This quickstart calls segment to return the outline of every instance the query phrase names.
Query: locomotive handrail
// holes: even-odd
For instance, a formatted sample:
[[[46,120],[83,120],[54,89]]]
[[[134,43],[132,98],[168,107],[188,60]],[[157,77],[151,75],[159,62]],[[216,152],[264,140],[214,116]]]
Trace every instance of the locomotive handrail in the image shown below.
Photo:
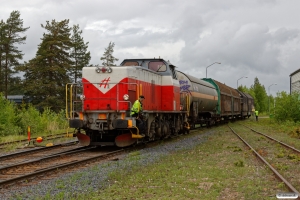
[[[117,113],[119,110],[119,103],[122,102],[129,102],[130,106],[129,105],[129,110],[131,110],[132,106],[131,102],[129,101],[119,101],[119,84],[117,84]],[[137,89],[136,88],[137,94],[137,96],[139,96],[139,92],[138,85],[140,84],[136,83],[127,83],[121,82],[119,83],[130,85],[136,85]]]
[[[73,119],[72,112],[73,108],[72,104],[73,104],[72,98],[73,94],[72,96],[73,90],[73,84],[71,84],[70,89],[70,119],[72,117]]]
[[[67,94],[68,90],[67,92],[68,84],[70,83],[66,84],[65,88],[66,94],[66,108],[65,113],[66,111],[65,115],[66,113],[66,118],[69,119],[68,116],[68,105],[67,101],[68,97],[67,99],[68,95]]]
[[[69,119],[70,119],[71,115],[69,117],[68,112],[69,112],[68,109],[68,88],[72,86],[71,85],[75,84],[73,83],[67,83],[66,86],[65,91],[66,89],[66,118]],[[70,96],[72,96],[71,93],[71,88],[70,91]],[[70,109],[71,111],[71,108]]]
[[[190,106],[189,108],[190,102],[190,96],[188,95],[186,96],[187,102],[186,101],[187,107],[187,116],[191,115],[190,114]]]
[[[66,90],[65,88],[66,92],[66,118],[69,119],[72,117],[73,113],[73,103],[78,101],[73,101],[73,95],[72,97],[73,91],[73,86],[77,86],[79,84],[75,83],[67,83],[66,86]],[[70,107],[68,111],[68,88],[70,93],[69,95],[70,95],[69,103]]]

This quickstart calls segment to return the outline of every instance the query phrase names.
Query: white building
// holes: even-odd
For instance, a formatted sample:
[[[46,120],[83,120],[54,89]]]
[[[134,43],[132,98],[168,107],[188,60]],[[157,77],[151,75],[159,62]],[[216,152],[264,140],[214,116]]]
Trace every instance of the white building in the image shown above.
[[[299,92],[300,94],[300,69],[297,70],[290,74],[290,94],[294,92]]]

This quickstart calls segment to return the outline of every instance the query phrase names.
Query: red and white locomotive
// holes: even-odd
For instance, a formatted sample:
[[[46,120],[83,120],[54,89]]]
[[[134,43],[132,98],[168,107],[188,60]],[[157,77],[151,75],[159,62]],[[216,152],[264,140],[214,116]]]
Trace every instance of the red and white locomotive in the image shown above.
[[[157,59],[125,59],[120,66],[106,66],[84,67],[82,71],[82,84],[68,84],[66,88],[67,90],[67,113],[70,127],[77,129],[77,137],[82,145],[95,145],[100,146],[115,145],[121,147],[128,146],[141,141],[149,141],[164,138],[181,133],[186,133],[197,124],[208,126],[225,119],[235,118],[241,116],[241,99],[235,103],[232,96],[229,100],[232,105],[232,109],[237,108],[239,112],[227,112],[222,114],[221,104],[222,91],[219,91],[212,79],[202,80],[175,70],[175,66],[169,62],[162,59]],[[142,135],[136,125],[136,119],[130,116],[130,111],[134,101],[141,95],[146,96],[143,105],[143,119],[146,125],[146,132]],[[77,93],[82,93],[79,98]]]

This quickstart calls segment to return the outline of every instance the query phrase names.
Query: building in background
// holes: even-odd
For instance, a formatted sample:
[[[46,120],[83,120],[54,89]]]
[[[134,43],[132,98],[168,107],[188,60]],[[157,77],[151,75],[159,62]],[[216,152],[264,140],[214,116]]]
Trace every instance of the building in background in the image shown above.
[[[23,103],[24,97],[24,95],[8,95],[7,98],[8,100],[14,102],[19,105]]]
[[[292,94],[294,92],[299,92],[300,94],[300,69],[297,70],[290,74],[290,94]]]

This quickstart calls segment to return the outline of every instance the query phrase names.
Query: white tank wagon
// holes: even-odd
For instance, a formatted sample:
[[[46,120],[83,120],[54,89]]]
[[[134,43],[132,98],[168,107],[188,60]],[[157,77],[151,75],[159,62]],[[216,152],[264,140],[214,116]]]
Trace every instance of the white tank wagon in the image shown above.
[[[213,124],[215,120],[213,120],[216,114],[216,109],[218,102],[218,94],[215,88],[212,84],[205,81],[179,71],[177,71],[177,74],[180,85],[181,101],[181,105],[183,106],[182,110],[188,110],[189,121],[191,128],[194,128],[195,124],[200,124],[201,126],[205,124],[207,126]]]

